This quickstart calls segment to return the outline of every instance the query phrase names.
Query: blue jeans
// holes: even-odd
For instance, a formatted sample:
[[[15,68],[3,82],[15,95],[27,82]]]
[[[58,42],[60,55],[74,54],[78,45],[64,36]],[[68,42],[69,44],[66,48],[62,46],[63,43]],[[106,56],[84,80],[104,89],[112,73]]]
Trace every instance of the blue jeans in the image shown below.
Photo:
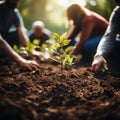
[[[90,56],[94,55],[96,52],[97,47],[102,37],[103,36],[97,36],[92,38],[91,38],[85,42],[83,46],[82,47],[82,51],[81,52],[84,57],[85,54],[85,56],[89,55]],[[76,41],[74,40],[72,41],[71,41],[70,45],[73,46],[75,45]]]
[[[102,37],[103,36],[98,36],[94,37],[90,39],[85,42],[82,48],[82,54],[85,55],[90,55],[90,56],[95,54],[97,49],[97,47]]]

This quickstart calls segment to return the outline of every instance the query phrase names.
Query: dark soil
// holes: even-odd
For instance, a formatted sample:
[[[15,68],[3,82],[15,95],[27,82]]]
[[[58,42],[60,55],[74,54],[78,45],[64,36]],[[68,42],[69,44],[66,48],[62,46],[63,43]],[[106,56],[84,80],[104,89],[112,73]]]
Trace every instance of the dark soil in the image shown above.
[[[11,106],[21,110],[27,117],[30,120],[36,119],[41,120],[120,120],[120,78],[113,75],[109,72],[102,74],[96,76],[96,75],[86,67],[80,67],[75,69],[69,70],[64,70],[62,74],[60,74],[59,65],[43,63],[41,63],[39,70],[35,71],[29,71],[24,69],[20,67],[15,63],[11,62],[6,64],[7,59],[2,59],[0,62],[0,113],[3,118],[1,111],[3,112],[11,108],[13,109]],[[5,110],[3,111],[3,107]],[[29,116],[33,116],[33,118]]]

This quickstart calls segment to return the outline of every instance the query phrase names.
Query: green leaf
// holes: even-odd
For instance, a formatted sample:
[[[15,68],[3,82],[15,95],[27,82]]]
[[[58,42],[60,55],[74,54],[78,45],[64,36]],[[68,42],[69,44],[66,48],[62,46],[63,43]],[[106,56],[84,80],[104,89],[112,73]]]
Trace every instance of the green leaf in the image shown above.
[[[66,48],[65,51],[67,53],[68,53],[72,50],[73,50],[74,47],[72,46],[70,46]]]
[[[62,42],[62,46],[66,46],[70,44],[69,43],[72,41],[70,40],[65,40]]]
[[[25,48],[29,49],[31,45],[32,44],[30,40],[29,40],[27,44],[27,47]]]
[[[60,36],[60,43],[61,43],[66,39],[67,33],[66,32],[64,33]]]
[[[40,40],[39,39],[35,39],[34,41],[33,39],[33,44],[39,46],[40,44]]]
[[[65,54],[64,53],[64,50],[62,48],[58,48],[60,49],[57,49],[57,52],[61,55]]]
[[[30,42],[32,41],[29,40],[26,48],[24,49],[29,52],[30,52],[36,49],[38,46]]]
[[[47,44],[43,43],[45,44],[42,44],[41,49],[42,52],[45,52],[46,47],[47,49]]]
[[[51,45],[55,44],[55,40],[51,39],[47,41],[46,44],[50,44]]]
[[[25,48],[25,50],[29,52],[33,51],[36,47],[35,45],[30,45]]]
[[[14,45],[13,48],[15,51],[18,51],[19,49],[17,45]]]
[[[71,58],[67,61],[69,61],[69,65],[71,66],[75,63],[73,62],[75,57],[76,56],[71,56],[73,57],[69,57]]]
[[[60,44],[58,43],[57,43],[53,46],[57,49],[60,48]]]
[[[74,64],[73,61],[75,57],[74,55],[66,55],[64,62],[64,66],[65,64],[71,66]]]
[[[28,46],[30,46],[32,44],[30,40],[28,40]]]
[[[32,44],[30,47],[30,52],[36,49],[37,46],[36,46]]]
[[[66,65],[66,60],[67,62],[66,56],[62,61],[63,65]]]
[[[55,33],[54,32],[52,36],[55,40],[60,41],[60,37],[59,34]]]
[[[50,58],[54,61],[58,62],[59,64],[59,59],[55,56],[51,56]]]

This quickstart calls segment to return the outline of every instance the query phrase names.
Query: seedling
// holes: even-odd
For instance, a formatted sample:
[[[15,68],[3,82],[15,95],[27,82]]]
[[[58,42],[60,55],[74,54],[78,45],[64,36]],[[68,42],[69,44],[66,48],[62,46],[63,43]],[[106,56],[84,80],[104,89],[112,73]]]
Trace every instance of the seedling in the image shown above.
[[[13,48],[17,53],[22,54],[28,55],[28,53],[25,49],[24,47],[19,47],[16,45],[14,45]]]
[[[52,53],[51,59],[59,63],[60,63],[60,69],[62,74],[63,68],[66,64],[67,65],[70,67],[75,63],[73,61],[75,57],[74,55],[69,55],[69,53],[73,48],[73,46],[68,46],[71,41],[71,40],[66,39],[66,33],[64,33],[60,36],[59,34],[55,33],[53,33],[52,38],[53,36],[53,41],[54,41],[52,45],[52,49],[53,55]]]
[[[28,52],[31,52],[36,49],[39,48],[40,50],[39,43],[40,45],[40,41],[36,39],[35,40],[34,39],[32,43],[29,39],[27,47],[24,49]]]
[[[54,43],[52,40],[48,40],[48,41],[43,44],[42,43],[41,50],[42,52],[46,53],[46,52],[50,54],[52,53],[52,49],[54,49],[52,47]]]
[[[13,49],[17,52],[23,54],[21,53],[27,54],[31,52],[36,49],[40,49],[39,44],[40,44],[40,40],[35,39],[35,41],[34,39],[32,43],[29,39],[27,46],[28,47],[19,47],[16,45],[13,46]]]

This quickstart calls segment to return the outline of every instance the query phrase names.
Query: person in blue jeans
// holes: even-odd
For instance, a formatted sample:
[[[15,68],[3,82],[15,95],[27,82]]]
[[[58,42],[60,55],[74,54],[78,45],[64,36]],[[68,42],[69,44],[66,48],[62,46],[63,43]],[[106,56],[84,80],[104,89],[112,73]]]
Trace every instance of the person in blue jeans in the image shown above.
[[[102,69],[108,70],[108,63],[110,59],[115,60],[118,64],[120,60],[120,0],[115,0],[118,5],[113,11],[110,18],[109,25],[105,33],[98,46],[97,51],[94,57],[94,59],[92,63],[92,67],[95,72],[97,72]]]
[[[88,56],[88,55],[92,57],[92,55],[94,55],[96,51],[97,45],[98,45],[101,38],[107,28],[108,24],[108,21],[104,18],[98,14],[83,7],[76,3],[69,5],[66,11],[67,18],[71,28],[70,29],[67,36],[67,39],[71,39],[73,41],[69,44],[72,45],[74,45],[74,49],[69,53],[75,55],[82,54],[84,56]],[[76,42],[76,38],[78,38],[78,39]]]
[[[26,34],[22,18],[20,14],[18,8],[17,10],[17,6],[20,0],[6,0],[1,2],[0,3],[0,34],[3,39],[7,42],[8,42],[9,45],[13,46],[15,44],[25,46],[27,46],[27,43],[29,39],[27,35]],[[15,29],[14,31],[12,30]]]

